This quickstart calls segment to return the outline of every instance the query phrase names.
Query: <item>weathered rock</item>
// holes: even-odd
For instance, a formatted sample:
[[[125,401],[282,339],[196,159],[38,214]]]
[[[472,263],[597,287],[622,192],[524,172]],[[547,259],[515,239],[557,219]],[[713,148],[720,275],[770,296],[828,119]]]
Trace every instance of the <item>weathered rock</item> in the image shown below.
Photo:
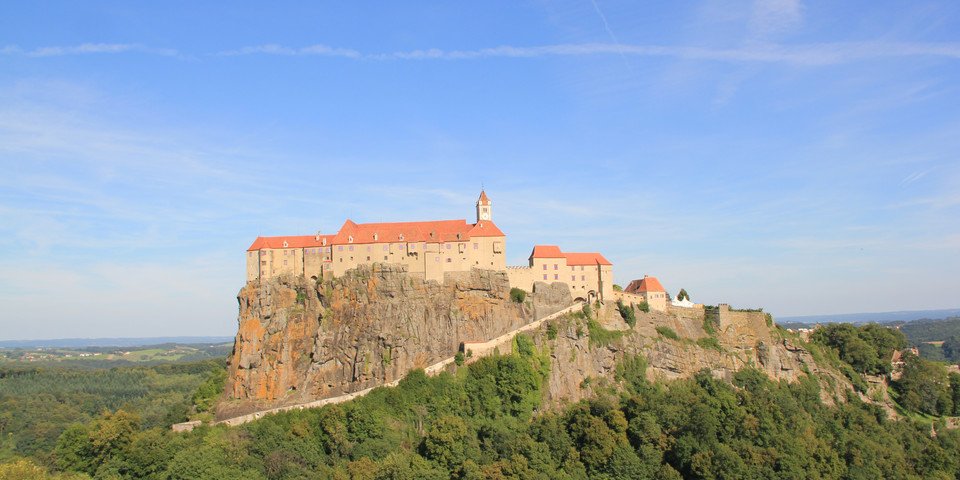
[[[558,335],[551,341],[546,334],[546,326],[535,334],[535,342],[542,347],[549,347],[552,357],[547,399],[552,404],[574,402],[592,395],[594,385],[614,382],[615,367],[626,355],[642,354],[648,363],[647,375],[649,380],[667,380],[689,377],[706,368],[715,377],[730,380],[735,372],[747,366],[756,367],[775,380],[795,381],[811,372],[833,377],[832,386],[822,382],[824,400],[832,403],[837,388],[848,389],[850,384],[835,372],[821,370],[807,351],[779,337],[775,329],[768,325],[766,315],[760,312],[731,312],[722,316],[713,335],[719,348],[709,348],[698,345],[697,340],[711,335],[704,329],[705,312],[701,309],[672,308],[666,313],[636,311],[637,323],[633,329],[608,319],[617,309],[606,307],[596,313],[600,322],[608,328],[622,331],[622,336],[604,345],[591,345],[586,320],[570,316],[553,321]],[[667,339],[655,331],[657,326],[668,327],[678,334],[679,340]]]
[[[404,266],[384,264],[356,268],[340,278],[320,283],[300,277],[285,277],[248,283],[239,293],[239,327],[229,365],[225,399],[218,408],[217,418],[225,418],[260,409],[306,402],[357,391],[401,378],[409,371],[454,356],[461,342],[491,339],[570,305],[573,300],[566,285],[540,284],[522,305],[509,299],[509,282],[505,272],[484,270],[447,274],[444,282],[426,281],[407,274]]]

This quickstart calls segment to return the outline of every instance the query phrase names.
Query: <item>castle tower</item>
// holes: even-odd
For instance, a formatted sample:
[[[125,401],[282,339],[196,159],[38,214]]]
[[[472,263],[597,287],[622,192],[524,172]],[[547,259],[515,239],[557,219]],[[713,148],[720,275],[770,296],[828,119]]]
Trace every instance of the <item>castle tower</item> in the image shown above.
[[[484,191],[482,190],[479,198],[476,204],[477,214],[477,222],[488,221],[492,219],[492,211],[491,202]]]

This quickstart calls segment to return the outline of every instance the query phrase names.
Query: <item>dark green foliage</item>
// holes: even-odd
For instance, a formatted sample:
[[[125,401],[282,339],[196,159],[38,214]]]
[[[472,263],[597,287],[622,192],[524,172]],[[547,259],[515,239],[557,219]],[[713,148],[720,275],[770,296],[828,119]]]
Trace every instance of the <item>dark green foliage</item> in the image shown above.
[[[143,428],[136,416],[121,410],[69,427],[57,441],[56,464],[69,472],[85,472],[97,478],[144,479],[438,479],[523,478],[551,480],[640,478],[665,479],[785,478],[852,479],[956,479],[960,473],[960,431],[937,427],[937,436],[930,436],[930,427],[907,419],[890,421],[879,407],[861,403],[856,396],[830,407],[821,403],[818,379],[804,377],[795,383],[773,382],[761,371],[747,368],[734,374],[732,385],[703,371],[691,378],[664,383],[647,382],[644,357],[626,354],[615,370],[616,379],[625,389],[618,395],[604,394],[561,409],[539,411],[550,353],[538,350],[528,336],[516,336],[513,355],[486,357],[452,375],[444,373],[429,379],[421,370],[410,373],[396,388],[381,388],[349,403],[271,415],[239,427],[203,427],[186,434],[173,434],[166,428]],[[960,390],[960,374],[948,379],[950,396]],[[0,473],[30,471],[28,462],[15,470],[0,463]]]
[[[460,366],[464,365],[465,359],[463,352],[458,351],[454,358],[456,366]]]
[[[915,355],[908,353],[903,357],[904,363],[900,378],[892,384],[898,395],[898,403],[905,409],[930,415],[951,415],[954,410],[953,392],[946,370],[940,365],[923,359]]]
[[[649,303],[646,301],[642,301],[636,305],[636,308],[641,311],[647,313],[649,313]]]
[[[685,289],[681,288],[678,294],[677,295],[677,300],[680,301],[686,300],[690,300],[690,298],[688,294]]]
[[[553,322],[548,322],[546,326],[546,335],[549,340],[554,340],[557,338],[558,332],[556,324]]]
[[[626,323],[632,328],[636,325],[636,317],[634,309],[632,305],[628,306],[623,303],[622,300],[617,300],[617,307],[619,312]]]
[[[673,340],[679,340],[679,337],[675,331],[671,328],[667,326],[657,326],[655,329],[658,334],[666,338]]]
[[[623,291],[623,287],[622,286],[618,284],[614,284],[612,288],[613,288],[614,291],[622,292]]]
[[[207,378],[197,389],[192,398],[192,401],[198,412],[211,412],[217,401],[223,393],[225,383],[227,375],[225,368],[216,368],[210,372]]]
[[[16,454],[38,457],[48,467],[53,461],[49,456],[58,438],[69,425],[93,420],[106,411],[124,410],[137,413],[144,428],[159,427],[186,420],[191,408],[191,399],[199,385],[215,370],[223,371],[223,361],[208,361],[188,364],[168,364],[145,367],[123,367],[100,369],[0,367],[0,428],[7,438],[0,438],[0,455],[6,447]]]
[[[891,368],[890,362],[894,351],[905,347],[907,343],[905,337],[900,331],[875,324],[867,324],[859,327],[849,324],[840,323],[827,325],[817,329],[811,337],[812,341],[831,348],[837,352],[841,360],[849,364],[857,373],[878,374],[885,374],[890,372]]]
[[[593,317],[593,311],[591,307],[588,303],[585,303],[581,311],[582,318],[584,318],[588,319]]]
[[[510,289],[510,296],[511,300],[517,303],[522,303],[525,301],[527,293],[525,290],[515,287]]]
[[[589,335],[589,342],[591,346],[604,346],[608,345],[612,342],[617,340],[623,336],[623,331],[608,330],[601,325],[596,320],[590,319],[587,324]]]
[[[950,394],[953,406],[952,415],[955,416],[960,416],[960,374],[952,371],[949,375]]]
[[[912,344],[917,345],[925,342],[938,341],[943,341],[953,337],[960,337],[960,317],[952,317],[947,319],[937,320],[919,320],[910,322],[902,325],[900,329],[907,337]]]

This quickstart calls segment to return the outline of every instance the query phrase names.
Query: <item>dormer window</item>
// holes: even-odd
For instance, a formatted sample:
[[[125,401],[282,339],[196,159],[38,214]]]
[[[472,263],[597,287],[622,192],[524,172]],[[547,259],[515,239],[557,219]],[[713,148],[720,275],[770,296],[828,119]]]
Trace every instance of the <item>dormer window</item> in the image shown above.
[[[322,246],[326,246],[327,243],[327,239],[325,238],[324,237],[321,241]]]
[[[435,232],[431,231],[430,234],[430,238],[433,239],[434,239],[435,235]]]
[[[373,239],[375,242],[378,241],[378,234],[376,233],[373,234]]]
[[[288,242],[284,241],[282,245],[284,249],[285,248],[288,248]]]
[[[399,240],[402,241],[404,240],[404,234],[401,233],[399,236]]]
[[[348,243],[353,243],[354,239],[353,236],[348,236]]]
[[[462,238],[462,233],[458,232],[456,235],[457,240],[461,240]]]

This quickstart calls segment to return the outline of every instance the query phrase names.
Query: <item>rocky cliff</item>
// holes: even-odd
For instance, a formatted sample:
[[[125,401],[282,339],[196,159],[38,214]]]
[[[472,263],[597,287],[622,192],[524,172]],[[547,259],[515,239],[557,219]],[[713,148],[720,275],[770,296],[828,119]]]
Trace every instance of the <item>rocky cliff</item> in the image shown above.
[[[395,265],[374,265],[355,269],[340,278],[319,282],[301,277],[285,277],[248,283],[239,293],[239,326],[229,363],[225,399],[218,407],[217,418],[226,418],[262,409],[311,401],[361,390],[399,379],[409,371],[454,356],[461,342],[488,340],[570,305],[572,298],[566,285],[539,284],[523,304],[509,299],[509,283],[505,272],[484,270],[447,274],[444,282],[426,281],[407,274],[404,266]]]
[[[609,306],[593,313],[592,319],[606,332],[604,341],[592,340],[588,320],[581,315],[572,315],[553,321],[535,334],[534,339],[537,344],[550,349],[552,358],[547,401],[553,404],[575,401],[590,396],[595,386],[612,384],[616,366],[625,356],[639,354],[648,361],[647,375],[650,380],[666,380],[691,376],[706,368],[716,377],[731,379],[734,372],[749,365],[758,368],[774,379],[793,381],[814,372],[821,381],[824,402],[833,402],[835,395],[849,387],[849,382],[836,372],[820,367],[810,353],[782,335],[772,324],[771,318],[761,312],[713,311],[705,312],[703,308],[669,308],[667,312],[643,312],[634,309],[637,321],[633,328],[628,326],[616,308]]]

